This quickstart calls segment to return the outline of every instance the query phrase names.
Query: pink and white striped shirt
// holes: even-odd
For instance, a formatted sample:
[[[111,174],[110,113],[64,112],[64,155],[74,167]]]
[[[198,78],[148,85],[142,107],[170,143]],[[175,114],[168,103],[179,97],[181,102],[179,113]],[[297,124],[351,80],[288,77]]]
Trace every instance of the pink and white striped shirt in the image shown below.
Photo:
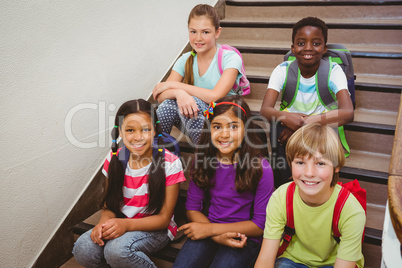
[[[141,218],[149,216],[151,215],[144,213],[147,207],[149,199],[148,194],[148,180],[151,163],[148,165],[139,169],[131,169],[128,164],[125,173],[124,184],[123,188],[124,204],[121,209],[122,213],[128,218]],[[166,186],[168,186],[185,181],[182,164],[178,157],[165,149],[165,162]],[[171,240],[173,240],[177,232],[177,226],[174,220],[174,216],[173,214],[168,229],[168,235]],[[108,173],[109,163],[113,153],[110,153],[105,160],[102,171],[105,176],[108,177]]]

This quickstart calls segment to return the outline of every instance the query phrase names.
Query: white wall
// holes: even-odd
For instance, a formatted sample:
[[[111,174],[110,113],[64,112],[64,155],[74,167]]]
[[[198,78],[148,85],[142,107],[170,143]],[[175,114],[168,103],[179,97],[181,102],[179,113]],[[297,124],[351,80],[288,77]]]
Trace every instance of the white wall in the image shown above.
[[[1,245],[0,258],[2,267],[27,267],[32,265],[42,250],[64,219],[100,165],[109,148],[109,128],[117,107],[127,100],[134,98],[148,98],[151,89],[163,76],[187,41],[187,16],[192,7],[202,1],[190,0],[128,0],[124,1],[88,0],[69,0],[51,1],[39,0],[23,1],[0,1],[0,133],[1,149],[0,210]],[[214,5],[216,0],[207,0],[203,2]]]

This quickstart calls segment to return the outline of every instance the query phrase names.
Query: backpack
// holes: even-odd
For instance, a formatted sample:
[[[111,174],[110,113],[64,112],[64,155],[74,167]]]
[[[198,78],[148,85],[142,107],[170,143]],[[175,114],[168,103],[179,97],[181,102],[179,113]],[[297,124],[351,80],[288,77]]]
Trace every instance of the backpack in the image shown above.
[[[339,64],[345,74],[347,79],[348,87],[353,105],[355,108],[355,84],[354,82],[355,78],[352,60],[352,56],[349,50],[344,46],[340,44],[327,44],[328,50],[321,60],[316,79],[316,90],[322,104],[330,110],[337,109],[333,106],[334,100],[336,103],[336,99],[329,87],[329,77],[332,66],[332,62]],[[292,61],[292,63],[288,66],[286,79],[282,95],[281,109],[291,106],[295,95],[296,90],[295,90],[299,80],[298,67],[297,63],[295,60],[296,58],[290,50],[284,57],[284,61]]]
[[[366,214],[366,190],[360,187],[357,179],[344,184],[338,181],[338,184],[342,186],[335,204],[332,222],[332,228],[333,236],[337,243],[341,242],[340,241],[341,234],[338,227],[340,217],[342,209],[348,198],[351,192],[353,194],[362,206]],[[282,239],[283,242],[278,251],[277,256],[278,257],[283,254],[290,242],[292,238],[295,233],[293,207],[293,199],[296,185],[295,182],[291,182],[287,190],[286,197],[286,210],[287,220]],[[364,234],[363,232],[362,243],[364,238]]]
[[[164,143],[164,149],[166,149],[167,149],[178,157],[180,158],[180,148],[178,142],[174,137],[169,134],[162,132],[162,136]],[[127,166],[129,159],[130,155],[130,151],[126,148],[124,144],[123,144],[121,149],[118,155],[119,160],[122,162],[124,169],[125,170]],[[153,141],[153,156],[155,157],[158,152],[158,148],[157,141],[158,137],[156,136]],[[165,154],[165,150],[163,150],[163,155]]]
[[[354,82],[355,78],[351,53],[342,44],[327,44],[328,48],[327,52],[320,61],[320,65],[316,75],[316,89],[318,97],[321,103],[329,110],[337,109],[336,97],[330,89],[329,84],[330,75],[332,67],[332,62],[339,64],[346,76],[353,106],[355,109],[355,84]],[[293,53],[290,50],[284,57],[284,61],[293,61],[287,68],[286,78],[282,93],[280,109],[283,110],[286,108],[291,106],[296,98],[296,95],[300,78],[300,74],[297,62]],[[346,151],[345,156],[347,158],[350,154],[350,148],[347,142],[343,126],[339,126],[338,129],[339,136],[342,144]]]
[[[237,80],[232,89],[236,94],[241,95],[248,95],[250,92],[250,83],[246,76],[246,74],[244,66],[244,62],[240,52],[234,47],[233,47],[229,45],[218,45],[218,66],[220,74],[222,75],[223,71],[223,66],[222,62],[223,56],[223,50],[227,50],[236,52],[240,57],[242,61],[242,67],[240,72],[242,75],[237,84]]]

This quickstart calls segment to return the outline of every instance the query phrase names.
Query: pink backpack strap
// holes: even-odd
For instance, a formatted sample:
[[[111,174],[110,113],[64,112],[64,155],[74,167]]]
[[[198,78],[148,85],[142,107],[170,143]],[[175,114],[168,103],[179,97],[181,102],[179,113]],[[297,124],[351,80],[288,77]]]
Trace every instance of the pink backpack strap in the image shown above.
[[[334,239],[339,243],[340,241],[340,237],[341,235],[338,227],[339,223],[340,215],[343,208],[350,194],[350,192],[344,187],[342,187],[339,193],[335,204],[333,217],[332,224],[332,230],[334,235]]]
[[[282,244],[278,250],[277,257],[278,257],[283,254],[283,253],[286,249],[291,241],[292,238],[295,233],[294,221],[293,204],[294,194],[296,185],[293,181],[288,187],[286,194],[286,208],[287,220],[282,240],[283,240]]]
[[[218,45],[218,66],[221,76],[223,72],[222,62],[223,54],[223,49],[221,45]]]

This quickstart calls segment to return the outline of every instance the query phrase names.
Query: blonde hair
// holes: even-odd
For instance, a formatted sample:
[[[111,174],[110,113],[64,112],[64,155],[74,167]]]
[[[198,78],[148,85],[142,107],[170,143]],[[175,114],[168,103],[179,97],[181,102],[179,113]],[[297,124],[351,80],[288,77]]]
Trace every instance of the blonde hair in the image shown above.
[[[334,169],[334,175],[331,183],[331,187],[336,185],[339,179],[339,173],[335,173],[335,168],[342,168],[345,163],[345,158],[342,146],[338,136],[333,129],[328,126],[315,123],[306,125],[296,131],[287,142],[286,149],[286,155],[289,166],[293,162],[294,158],[308,156],[309,158],[315,156],[318,151],[325,159],[331,160]]]
[[[190,23],[191,19],[198,17],[202,17],[203,16],[209,19],[214,26],[217,31],[220,27],[220,21],[219,16],[215,9],[211,6],[206,4],[200,4],[196,6],[195,6],[190,13],[188,19],[188,26]],[[185,71],[184,80],[183,82],[187,84],[194,85],[193,64],[194,60],[194,56],[190,55],[187,60],[185,66]],[[196,55],[196,50],[192,49],[192,54]]]

